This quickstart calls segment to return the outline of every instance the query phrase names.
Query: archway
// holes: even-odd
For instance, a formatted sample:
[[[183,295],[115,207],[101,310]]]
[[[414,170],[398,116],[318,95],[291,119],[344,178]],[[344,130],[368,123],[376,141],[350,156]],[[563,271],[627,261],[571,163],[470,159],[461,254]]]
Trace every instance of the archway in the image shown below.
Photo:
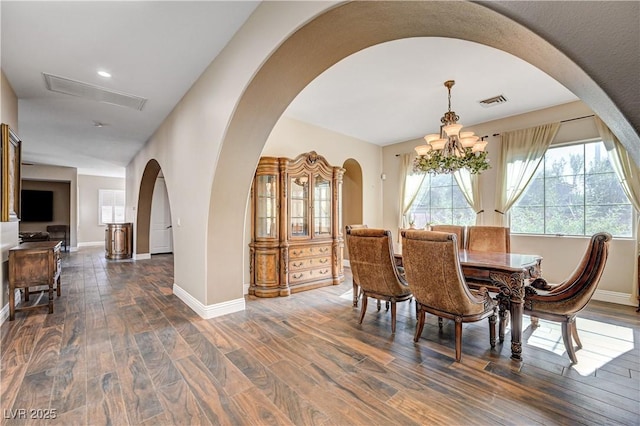
[[[343,177],[342,204],[342,225],[359,224],[363,224],[363,186],[362,169],[358,161],[351,159],[347,159],[342,166],[345,170]],[[348,259],[348,248],[345,243],[344,252],[344,259]]]
[[[136,248],[135,252],[138,259],[150,256],[149,244],[150,238],[150,226],[153,192],[157,178],[160,172],[161,168],[158,162],[154,158],[147,163],[140,184],[137,207],[136,228],[135,232],[136,236]]]
[[[244,248],[242,235],[245,216],[237,213],[246,210],[246,197],[228,198],[229,182],[234,182],[235,190],[248,194],[254,170],[265,142],[272,128],[288,105],[308,83],[338,61],[358,51],[379,43],[410,37],[446,37],[463,39],[487,45],[510,53],[541,69],[571,90],[605,120],[610,126],[623,121],[625,130],[631,128],[627,120],[598,84],[560,50],[522,25],[480,4],[468,2],[351,2],[333,8],[310,21],[282,43],[260,69],[246,89],[227,128],[216,169],[210,199],[207,238],[207,273],[206,304],[229,300],[241,293]],[[238,283],[238,290],[225,286],[216,283]]]

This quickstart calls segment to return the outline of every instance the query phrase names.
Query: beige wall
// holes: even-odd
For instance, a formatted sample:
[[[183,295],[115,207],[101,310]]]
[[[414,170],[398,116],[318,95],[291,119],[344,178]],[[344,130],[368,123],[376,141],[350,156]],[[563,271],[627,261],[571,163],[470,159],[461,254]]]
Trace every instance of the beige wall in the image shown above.
[[[18,121],[18,100],[3,71],[0,70],[0,112],[1,122],[10,126],[19,136]]]
[[[639,137],[600,86],[605,83],[610,93],[626,93],[625,84],[606,78],[615,69],[634,69],[635,64],[620,56],[611,56],[607,65],[594,63],[588,75],[563,52],[573,50],[572,43],[590,46],[590,54],[616,46],[616,38],[633,39],[633,33],[606,31],[608,20],[597,31],[582,24],[575,13],[568,14],[559,6],[551,13],[545,9],[542,19],[530,9],[555,7],[531,2],[509,2],[509,19],[475,2],[351,2],[342,4],[327,2],[263,2],[220,54],[206,70],[127,167],[127,191],[128,219],[133,220],[142,173],[148,161],[155,158],[162,167],[172,205],[174,231],[175,281],[193,301],[207,307],[241,300],[246,248],[245,226],[247,201],[252,175],[265,142],[288,102],[315,76],[345,56],[375,43],[403,37],[432,36],[465,38],[509,52],[539,67],[581,97],[585,96],[608,124],[618,127],[627,146]],[[635,27],[634,15],[617,8],[614,17],[622,26]],[[552,39],[563,38],[567,32],[580,35],[563,41],[561,51],[536,34]],[[389,180],[392,173],[385,171],[388,179],[383,184],[383,192],[398,190]],[[547,24],[550,13],[564,24],[559,28]],[[452,25],[456,20],[473,21],[481,25]],[[574,2],[586,10],[589,2]]]
[[[99,190],[103,189],[112,190],[125,190],[125,178],[119,178],[84,175],[78,175],[78,246],[82,245],[103,244],[105,239],[105,225],[100,225],[98,208],[99,200]]]
[[[135,221],[134,207],[137,203],[142,174],[148,161],[155,159],[162,169],[171,203],[174,244],[174,282],[198,302],[206,306],[236,300],[242,300],[245,258],[240,254],[236,264],[214,271],[207,263],[208,251],[213,249],[226,250],[227,241],[231,239],[244,250],[245,236],[237,232],[225,239],[207,242],[210,232],[209,215],[213,177],[220,165],[218,161],[225,132],[239,100],[255,72],[268,57],[300,24],[335,3],[329,2],[264,2],[252,15],[226,47],[205,71],[128,166],[126,171],[127,221]],[[238,216],[243,229],[252,172],[228,180],[225,191],[212,201],[222,208],[237,202],[243,204],[240,210],[233,209],[232,215]],[[246,159],[253,171],[256,167],[259,156],[252,155]],[[260,141],[244,141],[248,144],[259,144],[261,150],[268,135]],[[207,274],[216,278],[212,289],[207,284]],[[227,222],[221,221],[220,226],[232,229]],[[228,272],[234,276],[230,281],[225,276]]]
[[[498,214],[494,212],[496,204],[496,165],[499,160],[497,156],[500,151],[500,138],[492,135],[497,133],[586,116],[594,113],[580,101],[477,125],[465,127],[479,135],[490,135],[487,149],[490,162],[495,166],[480,175],[480,185],[482,197],[482,208],[486,211],[480,219],[480,224],[489,225],[497,224]],[[588,237],[529,236],[513,235],[511,248],[513,252],[541,254],[544,258],[543,265],[544,276],[551,282],[560,282],[572,272],[587,246]],[[602,291],[618,293],[618,297],[628,304],[636,304],[637,284],[636,263],[634,253],[635,238],[616,238],[612,243],[608,262],[599,287],[600,296]],[[384,226],[390,229],[398,229],[397,220],[399,209],[398,189],[400,184],[400,160],[395,154],[414,153],[414,147],[424,142],[421,139],[383,147],[383,168],[388,177],[385,183],[384,200]],[[598,138],[598,133],[592,117],[563,123],[554,140],[553,144]],[[463,116],[460,123],[464,124]]]
[[[12,247],[18,244],[18,232],[19,222],[0,222],[0,308],[7,308],[8,294],[8,250]],[[7,124],[19,135],[18,128],[18,100],[3,71],[0,70],[0,122]]]

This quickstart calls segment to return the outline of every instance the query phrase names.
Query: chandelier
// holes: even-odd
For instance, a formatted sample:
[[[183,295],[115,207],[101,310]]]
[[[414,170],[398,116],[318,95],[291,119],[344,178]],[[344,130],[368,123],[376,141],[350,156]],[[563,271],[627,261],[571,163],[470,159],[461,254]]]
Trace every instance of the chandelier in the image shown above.
[[[455,84],[455,80],[448,80],[444,84],[448,91],[448,110],[441,119],[442,124],[440,134],[429,134],[424,137],[426,144],[416,147],[417,156],[414,161],[414,172],[424,172],[436,174],[443,173],[452,173],[462,168],[466,168],[471,174],[477,174],[490,168],[489,162],[485,148],[488,142],[468,131],[461,132],[463,125],[458,123],[459,117],[455,112],[451,111],[451,87]]]

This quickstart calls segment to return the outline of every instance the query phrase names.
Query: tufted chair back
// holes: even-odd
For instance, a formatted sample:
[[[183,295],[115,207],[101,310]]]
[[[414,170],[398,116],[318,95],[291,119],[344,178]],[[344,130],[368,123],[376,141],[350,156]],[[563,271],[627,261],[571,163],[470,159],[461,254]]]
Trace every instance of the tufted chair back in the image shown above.
[[[449,233],[452,233],[456,235],[458,243],[458,248],[462,250],[465,248],[466,242],[466,227],[458,225],[431,225],[430,229],[433,231]]]
[[[493,226],[469,226],[467,230],[467,249],[472,251],[495,252],[510,253],[510,228]]]
[[[402,253],[406,279],[417,303],[419,311],[418,324],[414,341],[418,340],[424,326],[426,311],[441,318],[455,319],[456,361],[460,361],[461,355],[462,323],[477,321],[489,317],[490,327],[490,345],[495,347],[496,304],[485,287],[476,292],[472,292],[467,285],[463,276],[458,255],[458,243],[456,234],[433,231],[423,231],[407,230],[402,232]]]
[[[393,252],[391,232],[387,230],[367,228],[357,228],[355,229],[347,229],[347,242],[350,254],[350,264],[353,275],[353,280],[359,284],[363,295],[362,311],[360,321],[362,322],[367,304],[367,297],[371,297],[391,303],[392,315],[392,331],[395,331],[395,303],[400,301],[409,300],[411,296],[411,292],[396,265]]]

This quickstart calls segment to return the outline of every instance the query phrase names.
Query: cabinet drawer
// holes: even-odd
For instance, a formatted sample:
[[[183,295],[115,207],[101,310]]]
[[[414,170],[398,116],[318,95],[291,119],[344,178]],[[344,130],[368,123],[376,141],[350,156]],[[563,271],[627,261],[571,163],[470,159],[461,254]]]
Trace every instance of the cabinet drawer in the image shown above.
[[[323,267],[328,267],[330,264],[330,258],[331,257],[327,256],[320,257],[302,258],[291,260],[289,264],[289,269],[292,271],[297,271],[305,269]]]
[[[292,272],[288,275],[290,275],[290,283],[294,284],[307,281],[319,280],[331,277],[331,267],[325,267],[321,268],[299,271]]]
[[[290,249],[289,253],[290,259],[294,259],[303,258],[314,256],[329,256],[331,253],[331,245],[323,245],[321,246],[311,246],[295,247]]]

